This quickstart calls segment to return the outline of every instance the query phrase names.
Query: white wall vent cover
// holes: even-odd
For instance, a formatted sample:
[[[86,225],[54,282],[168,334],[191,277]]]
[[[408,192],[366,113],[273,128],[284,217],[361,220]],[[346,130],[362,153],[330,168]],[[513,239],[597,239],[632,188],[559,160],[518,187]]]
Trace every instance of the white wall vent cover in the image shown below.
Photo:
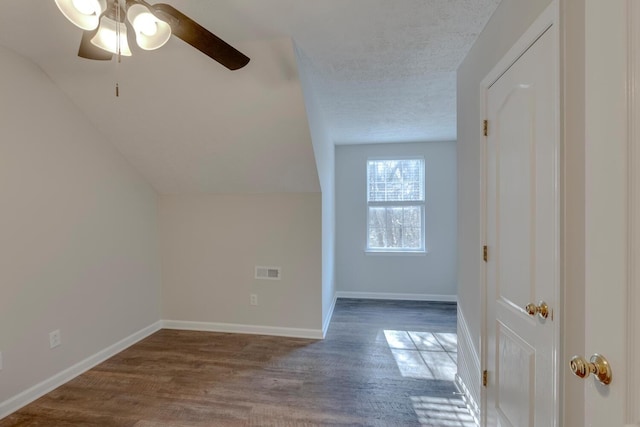
[[[274,280],[281,280],[281,267],[277,267],[255,266],[255,279]]]

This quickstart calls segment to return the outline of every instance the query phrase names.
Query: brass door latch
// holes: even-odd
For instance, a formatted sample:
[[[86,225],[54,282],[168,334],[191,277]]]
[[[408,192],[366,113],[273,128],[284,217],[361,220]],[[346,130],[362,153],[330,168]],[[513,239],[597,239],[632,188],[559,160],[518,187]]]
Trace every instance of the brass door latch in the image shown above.
[[[610,384],[612,380],[612,372],[609,363],[605,357],[596,353],[591,358],[589,363],[585,358],[579,356],[575,356],[571,359],[570,364],[571,369],[574,375],[584,379],[588,377],[590,374],[594,374],[600,383],[606,385]]]

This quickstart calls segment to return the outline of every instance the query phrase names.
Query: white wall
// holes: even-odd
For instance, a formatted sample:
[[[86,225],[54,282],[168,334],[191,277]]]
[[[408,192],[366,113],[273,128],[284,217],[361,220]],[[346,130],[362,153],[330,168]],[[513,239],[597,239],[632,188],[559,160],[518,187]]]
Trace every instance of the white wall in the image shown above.
[[[335,272],[335,171],[335,148],[334,141],[328,133],[324,118],[317,99],[316,92],[310,77],[314,66],[299,47],[295,46],[296,58],[304,97],[307,116],[316,162],[317,169],[322,193],[322,308],[323,330],[326,334],[334,307],[336,295]]]
[[[481,156],[482,139],[481,124],[484,119],[481,115],[480,82],[548,5],[551,0],[503,0],[458,69],[457,97],[458,176],[458,306],[461,316],[467,323],[459,332],[460,340],[468,340],[471,354],[460,351],[458,355],[459,373],[463,365],[472,366],[479,362],[480,342],[482,319],[481,289],[482,285],[482,227],[480,186],[482,161]],[[471,390],[478,390],[478,395],[472,396],[479,404],[480,377],[479,372],[462,379]],[[461,336],[464,330],[468,330],[465,336]]]
[[[163,283],[163,319],[175,321],[219,323],[238,325],[321,330],[321,197],[319,193],[272,193],[270,194],[161,196],[159,206]],[[254,266],[256,266],[278,266],[282,268],[282,281],[254,280]],[[258,295],[258,306],[250,306],[249,296],[253,293]]]
[[[37,66],[12,52],[0,47],[0,244],[0,350],[3,356],[3,368],[0,372],[0,404],[5,401],[160,319],[160,273],[157,237],[156,194],[133,170],[120,154],[99,133]],[[49,350],[48,333],[60,328],[63,345]]]
[[[114,144],[160,194],[301,192],[316,192],[320,190],[302,92],[295,61],[293,46],[290,38],[278,38],[233,44],[252,59],[247,66],[232,72],[174,37],[162,51],[162,55],[136,55],[119,67],[120,98],[113,97],[114,67],[87,61],[81,63],[82,68],[56,67],[44,62],[54,74],[54,80],[106,135],[112,135]],[[63,27],[52,32],[62,31],[69,24],[52,3],[54,17],[62,18]]]
[[[341,145],[336,147],[336,285],[339,292],[387,293],[442,297],[455,297],[457,291],[456,270],[457,245],[456,226],[456,142],[429,142],[427,143]],[[428,251],[427,255],[369,254],[365,252],[367,225],[366,166],[368,157],[391,157],[396,156],[423,156],[425,160],[425,188],[426,246]]]

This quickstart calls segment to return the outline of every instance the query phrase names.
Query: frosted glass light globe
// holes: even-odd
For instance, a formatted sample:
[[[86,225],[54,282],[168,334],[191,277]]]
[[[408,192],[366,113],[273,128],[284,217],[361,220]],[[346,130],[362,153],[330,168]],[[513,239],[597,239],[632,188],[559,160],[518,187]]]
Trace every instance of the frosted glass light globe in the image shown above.
[[[91,15],[100,11],[100,7],[97,0],[72,0],[73,5],[77,11],[85,15]]]
[[[159,48],[167,42],[171,35],[171,28],[168,23],[156,17],[146,5],[135,3],[128,7],[127,14],[127,18],[135,31],[136,41],[139,47],[145,50],[154,50]]]
[[[100,17],[107,7],[107,0],[55,0],[56,5],[66,18],[75,25],[84,30],[93,30],[98,27]]]
[[[157,18],[149,13],[142,13],[135,17],[133,24],[134,28],[138,29],[142,34],[149,36],[153,36],[157,33],[158,29],[157,24]]]

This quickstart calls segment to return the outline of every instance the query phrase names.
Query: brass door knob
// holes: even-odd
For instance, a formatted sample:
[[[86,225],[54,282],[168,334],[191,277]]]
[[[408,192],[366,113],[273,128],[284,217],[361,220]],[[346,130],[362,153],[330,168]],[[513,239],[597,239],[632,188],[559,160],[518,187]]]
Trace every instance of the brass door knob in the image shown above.
[[[535,316],[537,313],[541,318],[545,319],[549,316],[549,307],[544,301],[540,301],[538,305],[531,303],[525,307],[525,311],[531,316]]]
[[[611,368],[606,358],[596,353],[591,357],[590,362],[580,356],[575,356],[571,359],[570,364],[571,369],[574,375],[584,379],[593,373],[602,384],[607,385],[611,383],[612,379],[612,373]]]

